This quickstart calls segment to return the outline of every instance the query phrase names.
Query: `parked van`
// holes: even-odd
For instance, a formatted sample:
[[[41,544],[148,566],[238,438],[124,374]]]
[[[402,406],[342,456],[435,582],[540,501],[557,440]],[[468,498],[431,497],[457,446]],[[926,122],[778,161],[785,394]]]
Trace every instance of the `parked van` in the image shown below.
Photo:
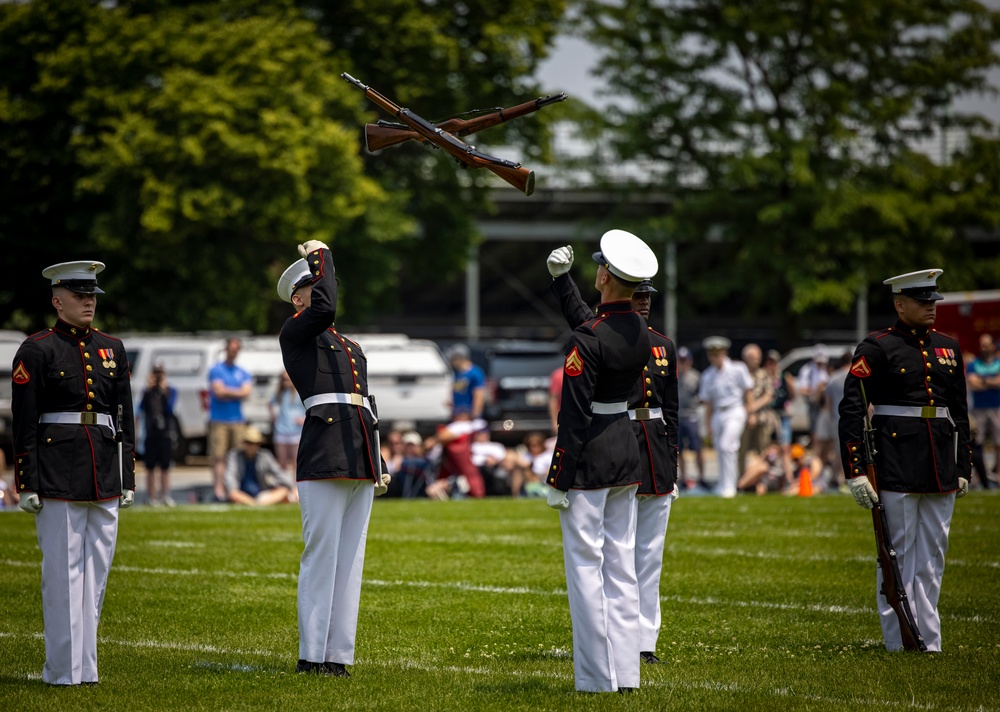
[[[175,460],[180,463],[189,455],[205,455],[206,445],[209,398],[208,385],[208,372],[223,356],[226,337],[189,334],[122,334],[121,338],[126,348],[131,369],[131,385],[135,412],[138,417],[139,404],[148,385],[149,376],[154,365],[159,363],[164,367],[168,384],[177,389],[178,397],[175,409],[179,430],[174,452]],[[137,450],[141,451],[143,433],[137,432]]]
[[[369,391],[376,399],[379,417],[386,426],[412,427],[424,432],[430,432],[438,425],[450,421],[453,376],[451,369],[437,345],[429,340],[411,339],[403,334],[363,334],[350,338],[360,344],[367,358]]]
[[[26,339],[27,335],[20,331],[0,330],[0,447],[7,457],[7,463],[12,455],[12,412],[11,408],[13,359],[22,342]]]

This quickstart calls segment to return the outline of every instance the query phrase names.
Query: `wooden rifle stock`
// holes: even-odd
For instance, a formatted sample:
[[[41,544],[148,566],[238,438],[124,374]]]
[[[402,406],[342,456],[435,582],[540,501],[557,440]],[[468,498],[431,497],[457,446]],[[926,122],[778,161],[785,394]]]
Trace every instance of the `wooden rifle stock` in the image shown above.
[[[399,106],[370,87],[365,85],[345,72],[340,77],[364,91],[366,97],[386,112],[400,119],[403,123],[429,143],[448,152],[465,167],[478,168],[486,168],[528,196],[534,191],[534,173],[517,163],[483,153],[409,110]]]
[[[436,127],[458,137],[463,137],[534,112],[549,104],[563,101],[568,97],[563,93],[543,97],[508,108],[499,108],[471,119],[451,118],[436,124]],[[426,142],[425,138],[404,124],[380,120],[374,124],[370,123],[365,126],[366,145],[369,151],[376,151],[411,140]]]
[[[899,625],[902,643],[905,650],[925,652],[926,647],[915,620],[904,587],[895,550],[893,546],[883,503],[880,498],[871,509],[879,564],[882,572],[882,587],[880,592],[896,615]],[[864,444],[867,476],[873,488],[878,494],[878,489],[875,462],[874,433],[871,422],[863,384],[861,384],[862,399],[865,411]]]

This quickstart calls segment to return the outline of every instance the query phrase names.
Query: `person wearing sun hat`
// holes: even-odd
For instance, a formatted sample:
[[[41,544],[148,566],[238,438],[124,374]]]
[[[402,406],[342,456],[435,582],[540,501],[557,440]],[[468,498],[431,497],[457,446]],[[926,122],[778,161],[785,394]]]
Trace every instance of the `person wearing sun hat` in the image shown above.
[[[554,289],[571,324],[575,325],[565,361],[556,446],[547,477],[549,506],[559,510],[572,626],[575,687],[577,691],[602,692],[633,689],[639,687],[640,643],[639,594],[635,560],[637,511],[635,494],[642,479],[639,448],[628,414],[630,397],[652,353],[649,332],[644,319],[634,311],[631,299],[638,284],[656,274],[657,258],[641,239],[621,229],[605,232],[593,259],[598,263],[595,285],[602,301],[592,313],[572,289]],[[571,246],[552,251],[546,263],[553,280],[567,280],[573,257]]]
[[[67,686],[98,684],[97,630],[117,537],[119,511],[132,505],[135,490],[134,427],[128,356],[121,341],[92,328],[99,293],[97,275],[106,268],[102,262],[88,260],[54,264],[41,272],[52,287],[51,302],[58,315],[54,326],[27,337],[14,356],[12,379],[13,443],[16,487],[22,509],[34,515],[38,541],[42,554],[42,598],[45,650],[42,680],[50,685]]]
[[[893,276],[883,283],[890,286],[897,319],[893,326],[869,334],[855,350],[840,404],[839,435],[843,467],[848,486],[860,507],[871,509],[879,500],[883,505],[904,588],[915,621],[928,651],[941,651],[942,641],[938,604],[955,500],[967,494],[971,467],[971,454],[965,369],[958,341],[933,330],[937,302],[943,298],[937,290],[937,281],[944,270],[933,268]],[[885,647],[891,651],[903,648],[899,621],[883,595],[877,593],[879,614]],[[876,483],[869,480],[865,458],[864,429],[869,405],[873,406],[871,420],[874,435]],[[876,592],[882,588],[882,570],[876,572]]]

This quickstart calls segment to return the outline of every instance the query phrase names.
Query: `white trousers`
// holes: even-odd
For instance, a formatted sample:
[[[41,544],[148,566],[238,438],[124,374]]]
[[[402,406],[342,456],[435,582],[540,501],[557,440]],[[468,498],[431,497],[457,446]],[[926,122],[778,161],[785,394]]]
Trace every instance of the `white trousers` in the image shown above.
[[[572,490],[568,491],[569,507],[560,513],[568,594],[572,626],[575,690],[589,692],[611,692],[623,687],[639,688],[639,611],[638,588],[635,569],[636,509],[636,486],[591,490]]]
[[[891,540],[896,553],[904,588],[917,626],[929,651],[941,651],[940,617],[937,609],[948,544],[950,525],[956,497],[952,494],[912,494],[893,492],[881,492],[880,497],[885,507]],[[882,573],[880,566],[877,573],[876,592],[880,620],[886,649],[892,651],[903,649],[898,618],[881,593]]]
[[[667,496],[637,496],[637,521],[635,555],[635,564],[639,595],[639,622],[640,626],[639,647],[640,651],[655,652],[661,623],[660,598],[660,585],[665,539],[673,497]]]
[[[97,631],[109,573],[113,558],[118,528],[118,499],[90,502],[74,502],[44,498],[42,510],[35,515],[37,539],[42,553],[42,599],[46,658],[42,674],[43,682],[55,685],[71,685],[98,681],[97,654]]]
[[[328,479],[323,480],[299,481],[298,488],[302,520],[304,547],[300,563],[298,594],[299,658],[311,662],[335,662],[347,665],[353,664],[367,530],[374,496],[374,482],[367,480]]]
[[[723,410],[713,410],[711,423],[713,443],[717,455],[718,467],[718,481],[716,489],[717,494],[724,497],[733,497],[737,494],[738,470],[737,462],[740,444],[747,417],[745,409],[741,406],[736,406]]]

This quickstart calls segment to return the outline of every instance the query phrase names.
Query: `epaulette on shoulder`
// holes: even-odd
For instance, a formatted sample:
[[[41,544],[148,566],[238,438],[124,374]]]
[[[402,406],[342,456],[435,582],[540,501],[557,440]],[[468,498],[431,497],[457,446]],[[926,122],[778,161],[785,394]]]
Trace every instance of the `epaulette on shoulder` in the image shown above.
[[[27,340],[36,341],[44,338],[49,336],[54,333],[54,329],[50,328],[46,328],[28,336]]]
[[[647,326],[648,330],[652,333],[664,339],[669,342],[672,340],[667,336],[656,330],[651,326]]]
[[[866,338],[872,338],[877,339],[887,335],[891,333],[895,330],[895,327],[888,327],[883,329],[871,332],[870,332]]]

